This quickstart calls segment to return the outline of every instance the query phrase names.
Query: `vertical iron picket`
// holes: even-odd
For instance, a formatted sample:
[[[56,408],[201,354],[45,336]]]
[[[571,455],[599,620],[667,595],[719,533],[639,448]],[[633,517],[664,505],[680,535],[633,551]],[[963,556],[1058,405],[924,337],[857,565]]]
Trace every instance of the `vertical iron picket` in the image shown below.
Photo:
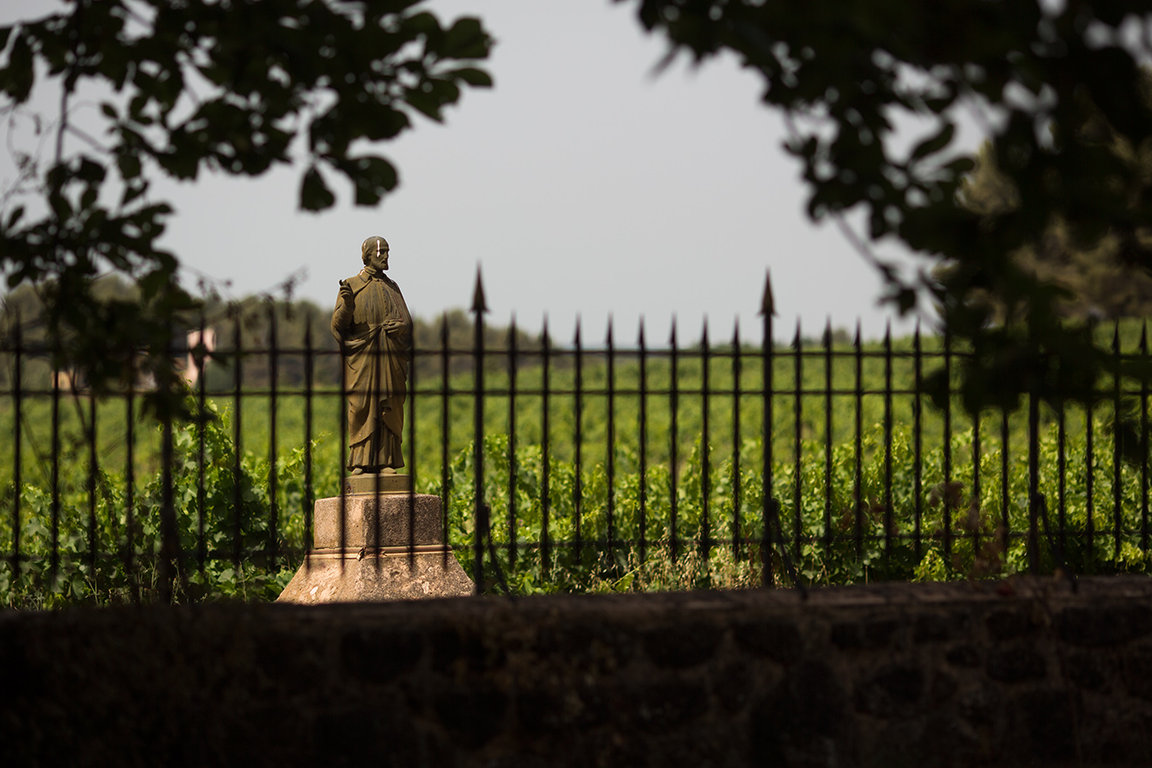
[[[1094,445],[1093,404],[1091,400],[1084,405],[1085,425],[1085,495],[1086,517],[1086,549],[1088,553],[1095,553],[1094,492],[1094,480],[1095,468]]]
[[[23,361],[24,349],[21,322],[18,315],[13,323],[13,377],[12,391],[13,407],[13,472],[12,541],[11,572],[13,585],[19,582],[21,574],[22,488],[23,434],[22,428],[23,414]]]
[[[242,366],[243,353],[241,331],[242,319],[238,306],[234,311],[233,353],[234,359],[233,382],[233,468],[233,562],[235,569],[239,569],[242,557],[242,520],[243,516],[242,473]]]
[[[824,496],[823,541],[826,553],[830,554],[833,542],[832,503],[832,480],[833,462],[832,451],[833,409],[833,382],[832,371],[833,367],[831,322],[828,318],[823,336],[824,386],[824,398],[825,402],[824,417]]]
[[[793,469],[794,479],[793,497],[794,515],[794,555],[798,561],[801,556],[802,538],[802,454],[803,420],[802,405],[803,385],[802,370],[803,344],[800,321],[798,319],[793,344],[794,366],[794,465]]]
[[[160,414],[162,435],[161,460],[160,553],[157,571],[161,603],[172,604],[175,598],[174,583],[182,567],[174,497],[174,441],[173,422],[177,409],[176,400],[178,391],[174,371],[168,368],[156,383],[160,397]],[[171,344],[173,330],[169,325],[167,336],[168,342],[164,351],[166,361],[170,366],[173,355]]]
[[[90,391],[88,399],[88,423],[86,431],[88,442],[88,456],[89,460],[88,469],[88,564],[94,577],[96,571],[98,552],[97,517],[97,498],[99,490],[98,479],[97,412],[96,394]]]
[[[1094,418],[1095,399],[1098,395],[1098,383],[1094,380],[1092,386],[1092,396],[1083,406],[1085,422],[1085,456],[1086,530],[1087,552],[1094,555],[1096,534],[1094,517],[1095,501],[1095,471]],[[1093,339],[1097,338],[1097,325],[1095,320],[1090,319],[1088,325],[1089,337]]]
[[[199,331],[199,342],[193,356],[196,367],[197,401],[197,410],[194,421],[196,425],[197,443],[197,476],[196,481],[197,515],[197,568],[203,574],[205,570],[207,558],[206,525],[206,437],[208,418],[206,404],[206,389],[205,364],[206,360],[205,327],[205,318],[201,312],[198,325]]]
[[[886,326],[883,343],[884,349],[884,386],[883,423],[885,455],[884,460],[884,524],[885,558],[890,560],[892,556],[892,540],[896,525],[894,517],[893,479],[893,354],[891,327],[890,321]]]
[[[700,461],[701,469],[701,499],[700,550],[702,561],[707,563],[711,546],[710,497],[710,425],[709,421],[710,403],[710,382],[709,371],[711,362],[707,320],[705,318],[702,332],[701,347],[701,381],[702,395]]]
[[[863,562],[864,515],[863,480],[863,399],[864,390],[863,375],[863,353],[860,323],[857,322],[853,344],[854,380],[853,394],[854,398],[854,415],[853,434],[854,446],[853,457],[854,461],[853,486],[853,518],[856,558]]]
[[[131,594],[134,601],[139,603],[139,581],[135,572],[135,468],[134,464],[135,432],[135,385],[134,378],[130,376],[125,397],[126,412],[125,427],[126,456],[125,463],[125,544],[123,556],[125,572],[131,581]]]
[[[981,479],[982,433],[982,413],[972,414],[972,448],[971,452],[972,470],[972,490],[968,505],[964,510],[968,530],[973,542],[973,551],[978,553],[980,545],[981,523],[980,517],[982,492]]]
[[[304,435],[303,456],[304,490],[301,513],[304,521],[303,547],[307,552],[313,540],[313,506],[314,500],[312,450],[314,355],[311,325],[310,318],[306,318],[304,330]],[[311,569],[311,560],[305,556],[304,564],[306,569]]]
[[[483,316],[487,311],[480,273],[478,269],[471,311],[474,315],[473,366],[473,438],[474,508],[473,543],[474,573],[476,594],[482,594],[485,588],[484,565],[484,536],[490,535],[487,508],[484,502],[484,426],[483,422],[484,376],[484,359]]]
[[[419,384],[418,379],[417,352],[414,335],[410,338],[406,353],[407,375],[405,406],[407,411],[405,420],[407,424],[407,454],[406,461],[408,468],[407,511],[408,516],[407,525],[408,536],[407,551],[409,572],[414,572],[416,568],[416,491],[418,482],[416,457],[417,453],[416,404]],[[377,558],[378,568],[381,563],[382,558]]]
[[[583,376],[583,355],[580,318],[577,317],[574,342],[575,383],[574,390],[574,422],[575,426],[574,441],[573,515],[574,521],[574,538],[573,545],[576,563],[583,563],[584,557],[583,532],[582,528],[583,518],[583,397],[584,393]]]
[[[54,357],[51,391],[50,395],[51,421],[50,498],[50,535],[51,539],[50,572],[53,579],[58,575],[60,557],[59,546],[61,503],[59,486],[60,442],[60,372],[55,366],[59,364],[60,354],[58,348]]]
[[[273,567],[278,557],[279,522],[277,474],[277,414],[279,355],[277,336],[277,323],[275,302],[269,299],[268,306],[269,330],[268,334],[269,340],[268,364],[269,368],[269,450],[268,487],[269,511],[269,529],[266,544],[266,555],[269,568]]]
[[[1066,469],[1067,465],[1066,456],[1066,412],[1064,400],[1060,399],[1057,404],[1057,483],[1058,542],[1061,552],[1067,552],[1066,503]]]
[[[775,314],[774,299],[771,288],[770,272],[766,277],[760,312],[762,318],[761,365],[762,404],[761,423],[761,547],[762,583],[764,587],[773,587],[775,582],[772,564],[773,536],[773,522],[777,523],[776,514],[778,507],[774,501],[773,447],[774,387],[774,368],[773,319]],[[781,549],[786,548],[786,542],[780,540]]]
[[[547,317],[544,318],[541,342],[542,365],[541,410],[541,476],[541,578],[546,579],[550,571],[551,561],[551,543],[549,531],[551,505],[550,492],[551,465],[550,456],[550,392],[551,343],[548,328]]]
[[[1038,527],[1040,510],[1039,491],[1039,397],[1033,390],[1027,393],[1028,417],[1028,500],[1027,505],[1029,516],[1027,546],[1029,571],[1033,574],[1039,573],[1039,534]]]
[[[670,523],[670,537],[671,557],[674,562],[678,555],[678,467],[679,463],[678,448],[679,371],[676,321],[673,317],[671,328],[670,343],[670,386],[669,390],[670,404]]]
[[[641,317],[639,324],[638,339],[639,371],[639,495],[639,555],[641,563],[645,561],[647,553],[647,471],[648,458],[647,454],[648,440],[648,378],[647,373],[648,355],[646,347],[644,322]]]
[[[950,395],[952,378],[952,342],[950,332],[945,328],[943,343],[943,356],[945,385],[949,394],[945,397],[943,411],[943,432],[942,437],[943,459],[943,492],[942,496],[943,526],[943,551],[945,564],[950,564],[952,560],[952,546],[953,524],[948,490],[951,484],[952,474],[952,455],[951,448],[952,426],[952,399]]]
[[[447,567],[450,547],[449,514],[451,500],[450,485],[450,467],[449,463],[451,430],[450,429],[450,404],[449,391],[451,358],[449,345],[450,341],[448,313],[444,312],[441,319],[440,338],[440,454],[441,476],[441,534],[445,545],[442,557],[442,567]]]
[[[369,396],[373,403],[382,403],[384,395],[384,371],[390,364],[385,358],[385,351],[380,344],[374,344],[367,355],[372,369],[369,378],[371,389]],[[372,504],[374,516],[379,519],[381,512],[382,479],[379,466],[374,466],[371,471],[372,481]],[[365,547],[365,551],[381,553],[381,525],[373,525],[365,532],[369,540]],[[382,435],[374,435],[367,440],[372,463],[376,463],[376,452],[383,445],[386,438]],[[378,556],[370,561],[378,574],[382,568],[384,560]],[[349,465],[351,465],[352,448],[350,439],[349,444]],[[381,429],[381,424],[378,419],[374,426],[375,431]],[[357,469],[349,466],[349,471],[354,473]],[[350,429],[353,422],[349,413]],[[381,329],[380,334],[387,333]]]
[[[508,448],[507,453],[508,475],[508,560],[509,570],[514,569],[517,558],[517,534],[516,527],[517,505],[517,479],[518,471],[516,455],[517,432],[516,415],[516,401],[518,358],[517,335],[515,315],[509,325],[507,348],[508,378]]]
[[[916,561],[920,561],[923,555],[922,534],[923,508],[923,420],[922,416],[923,404],[922,400],[923,382],[923,355],[921,329],[918,321],[914,330],[913,342],[914,390],[912,398],[913,422],[913,487],[914,517],[913,526],[914,546]]]
[[[1001,446],[1001,519],[1000,524],[1001,532],[1001,548],[1006,559],[1011,538],[1010,507],[1010,414],[1006,407],[1001,412],[1000,442]]]
[[[346,360],[347,350],[341,337],[338,344],[339,394],[337,405],[337,421],[339,425],[338,460],[339,501],[338,530],[338,541],[340,549],[346,548],[348,529],[348,490],[346,477],[350,457],[348,410],[349,389]],[[345,558],[338,558],[340,572],[343,574],[345,569]]]
[[[1149,477],[1148,454],[1149,423],[1148,404],[1149,387],[1147,377],[1142,376],[1140,382],[1140,405],[1139,409],[1140,437],[1139,446],[1141,459],[1140,466],[1140,545],[1142,550],[1147,550],[1149,534]],[[1147,370],[1149,359],[1148,351],[1147,324],[1145,320],[1141,325],[1141,334],[1139,344],[1140,362],[1143,370]]]
[[[615,532],[615,495],[616,465],[615,461],[616,447],[615,402],[615,356],[612,318],[609,316],[606,338],[607,411],[606,418],[606,489],[607,561],[614,564]]]
[[[742,546],[743,530],[741,509],[742,503],[741,453],[741,345],[738,319],[734,327],[732,346],[732,449],[732,519],[731,523],[732,553],[735,559],[739,560],[742,554]]]
[[[1113,523],[1114,557],[1119,560],[1122,546],[1122,473],[1123,459],[1120,430],[1116,428],[1113,432],[1113,476],[1112,481],[1113,503]],[[1113,356],[1113,422],[1118,426],[1122,416],[1121,365],[1119,322],[1115,321],[1112,346]]]
[[[175,519],[173,476],[174,452],[173,415],[170,403],[164,403],[162,417],[161,478],[161,538],[158,568],[158,584],[160,600],[163,604],[169,605],[173,603],[175,596],[173,585],[179,565],[178,536]],[[171,389],[164,396],[171,397]],[[165,382],[163,386],[170,386],[170,382]]]

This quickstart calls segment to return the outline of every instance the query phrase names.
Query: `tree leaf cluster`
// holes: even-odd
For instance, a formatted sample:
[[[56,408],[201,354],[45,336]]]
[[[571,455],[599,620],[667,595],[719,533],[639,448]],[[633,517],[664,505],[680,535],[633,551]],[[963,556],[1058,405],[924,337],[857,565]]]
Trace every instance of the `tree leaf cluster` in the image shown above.
[[[1152,273],[1127,261],[1116,238],[1107,235],[1088,248],[1081,248],[1073,241],[1069,228],[1056,220],[1038,242],[1025,246],[1011,256],[1025,269],[1064,292],[1057,305],[1061,315],[1077,320],[1116,320],[1124,318],[1142,318],[1152,315]],[[961,200],[964,205],[980,213],[995,214],[1018,205],[1016,193],[996,167],[986,146],[977,154],[977,167],[964,182]],[[1006,321],[1006,308],[990,293],[986,299],[1001,322]],[[946,266],[942,268],[946,280]]]
[[[943,324],[955,338],[969,341],[974,354],[964,365],[965,403],[972,409],[1017,402],[1022,394],[1090,400],[1096,375],[1111,368],[1108,351],[1062,311],[1067,290],[1012,255],[1038,245],[1058,226],[1071,246],[1088,254],[1106,242],[1126,264],[1152,270],[1152,186],[1147,153],[1152,152],[1152,104],[1140,65],[1152,51],[1152,13],[1144,5],[1110,0],[1066,0],[1057,4],[1032,0],[943,0],[927,3],[904,0],[814,0],[802,4],[735,0],[636,0],[639,23],[669,40],[670,57],[685,52],[698,62],[728,52],[762,79],[764,104],[783,112],[792,131],[786,149],[798,159],[809,193],[808,214],[815,219],[849,213],[862,216],[872,241],[897,240],[949,269],[906,277],[865,249],[888,284],[886,299],[905,312],[926,301],[938,305]],[[987,137],[988,155],[1014,193],[1016,204],[980,213],[961,204],[960,192],[974,161],[959,142],[960,118],[978,124]],[[1000,313],[980,298],[995,295]],[[920,135],[909,143],[909,125]]]
[[[475,65],[488,54],[492,42],[476,18],[463,18],[445,26],[415,0],[345,3],[332,0],[71,0],[62,11],[0,29],[0,110],[12,119],[28,116],[55,151],[19,155],[20,179],[0,196],[0,271],[10,288],[27,283],[42,284],[52,336],[69,339],[58,355],[85,369],[95,387],[146,369],[167,393],[174,374],[162,350],[175,325],[197,305],[177,279],[178,258],[158,244],[173,208],[149,194],[151,178],[195,180],[202,171],[257,177],[280,165],[301,164],[299,206],[309,212],[334,206],[333,179],[346,179],[357,205],[375,205],[398,184],[397,170],[374,146],[412,127],[417,116],[439,121],[465,88],[491,85],[490,77]],[[134,280],[139,291],[134,298],[97,302],[92,297],[93,280],[110,270]],[[59,89],[59,112],[45,120],[29,106],[39,84]],[[75,116],[77,100],[93,92],[100,101],[98,115]]]

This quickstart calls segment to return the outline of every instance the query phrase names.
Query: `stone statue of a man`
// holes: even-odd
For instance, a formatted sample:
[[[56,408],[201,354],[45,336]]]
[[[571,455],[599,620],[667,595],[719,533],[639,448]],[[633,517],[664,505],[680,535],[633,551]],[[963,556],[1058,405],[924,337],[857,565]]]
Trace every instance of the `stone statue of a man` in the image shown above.
[[[350,450],[347,467],[352,474],[391,473],[404,464],[401,448],[407,375],[412,339],[412,320],[398,285],[384,274],[388,268],[389,246],[384,237],[372,236],[362,243],[363,271],[341,282],[331,325],[332,332],[340,345],[344,365]]]

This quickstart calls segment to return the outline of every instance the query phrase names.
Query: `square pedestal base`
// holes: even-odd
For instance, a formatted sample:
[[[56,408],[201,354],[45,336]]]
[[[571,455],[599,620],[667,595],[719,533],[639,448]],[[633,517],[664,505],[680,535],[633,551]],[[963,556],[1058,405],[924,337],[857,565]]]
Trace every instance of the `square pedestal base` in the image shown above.
[[[305,562],[276,601],[306,604],[342,602],[367,602],[465,596],[474,592],[474,585],[450,551],[442,547],[417,548],[410,558],[407,548],[389,548],[385,551],[362,555],[354,551],[320,551],[309,553]]]
[[[337,602],[363,602],[471,595],[475,588],[450,549],[443,542],[440,497],[427,494],[390,493],[377,495],[358,494],[351,496],[318,499],[314,506],[313,545],[305,561],[276,601],[310,604]]]

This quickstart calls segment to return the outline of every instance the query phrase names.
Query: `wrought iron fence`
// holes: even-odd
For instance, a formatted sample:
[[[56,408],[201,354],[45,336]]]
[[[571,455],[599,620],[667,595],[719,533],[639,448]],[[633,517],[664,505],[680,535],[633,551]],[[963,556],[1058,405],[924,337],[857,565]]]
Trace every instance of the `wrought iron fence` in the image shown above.
[[[704,328],[685,345],[674,322],[667,342],[652,343],[642,323],[633,342],[621,345],[610,322],[603,343],[585,344],[579,325],[570,344],[510,327],[500,334],[484,325],[482,291],[478,291],[469,346],[450,342],[449,323],[412,353],[403,450],[415,490],[441,496],[443,534],[481,591],[614,590],[853,583],[876,579],[944,579],[1057,569],[1076,574],[1149,570],[1148,386],[1102,378],[1096,404],[1052,409],[1032,401],[1013,411],[964,413],[953,391],[930,406],[924,383],[934,373],[947,383],[965,352],[948,338],[920,333],[870,342],[827,326],[815,339],[795,327],[790,343],[774,343],[773,314],[765,312],[758,342],[747,343],[738,326],[720,343]],[[153,393],[148,382],[128,381],[118,391],[96,394],[54,368],[52,340],[30,338],[17,322],[8,326],[0,356],[0,422],[7,439],[0,455],[0,594],[7,605],[53,605],[68,601],[170,600],[229,595],[273,598],[302,559],[311,538],[313,501],[342,492],[346,440],[338,349],[307,325],[295,340],[278,330],[284,308],[270,303],[245,312],[262,321],[263,343],[246,340],[242,314],[223,315],[210,350],[212,324],[203,320],[175,356],[188,358],[187,410],[208,418],[154,419],[141,407]],[[1148,358],[1145,327],[1116,324],[1108,329],[1117,358]],[[1138,435],[1113,429],[1116,413],[1137,410]]]

